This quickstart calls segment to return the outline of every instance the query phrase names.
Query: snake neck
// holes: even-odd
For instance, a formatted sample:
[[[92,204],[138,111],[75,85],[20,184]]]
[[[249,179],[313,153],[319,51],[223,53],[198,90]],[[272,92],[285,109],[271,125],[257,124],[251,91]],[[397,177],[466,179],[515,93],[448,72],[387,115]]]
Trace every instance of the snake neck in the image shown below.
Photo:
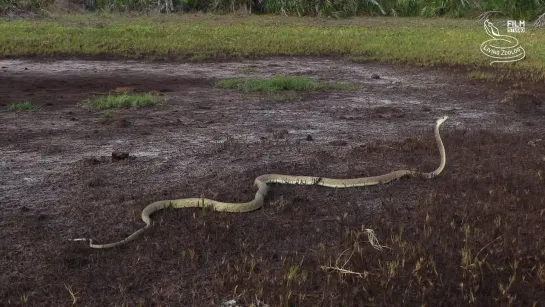
[[[444,121],[449,117],[445,116],[437,120],[434,130],[434,133],[438,149],[439,149],[440,155],[440,165],[433,172],[416,174],[417,176],[421,176],[427,179],[429,179],[433,178],[437,176],[444,170],[446,163],[446,153],[443,142],[442,141],[440,133],[440,127]]]

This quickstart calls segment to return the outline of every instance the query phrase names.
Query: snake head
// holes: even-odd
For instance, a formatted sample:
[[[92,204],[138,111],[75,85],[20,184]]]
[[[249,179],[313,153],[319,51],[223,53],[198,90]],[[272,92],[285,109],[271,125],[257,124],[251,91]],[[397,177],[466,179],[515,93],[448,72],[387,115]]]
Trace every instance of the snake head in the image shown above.
[[[437,125],[441,125],[442,123],[448,119],[448,116],[444,116],[436,120]]]

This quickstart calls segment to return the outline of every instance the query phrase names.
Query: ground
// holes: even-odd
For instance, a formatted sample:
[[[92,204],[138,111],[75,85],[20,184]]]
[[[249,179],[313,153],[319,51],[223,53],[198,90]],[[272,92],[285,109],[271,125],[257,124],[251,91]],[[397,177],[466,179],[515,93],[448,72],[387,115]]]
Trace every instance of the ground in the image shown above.
[[[28,112],[0,111],[0,251],[0,301],[10,305],[53,306],[154,305],[217,306],[232,299],[242,306],[386,305],[516,304],[528,306],[545,301],[544,181],[545,171],[545,137],[544,87],[520,81],[499,84],[470,79],[464,69],[420,68],[349,62],[338,58],[307,58],[297,57],[197,63],[71,60],[0,60],[0,108],[27,98],[42,109]],[[138,215],[147,204],[157,200],[202,196],[224,201],[245,202],[254,197],[253,179],[261,174],[272,173],[348,178],[376,175],[399,169],[435,170],[440,160],[433,134],[434,121],[442,115],[450,116],[441,129],[447,153],[447,166],[440,176],[431,180],[412,178],[381,186],[341,189],[312,186],[273,185],[261,210],[241,214],[212,212],[200,209],[168,209],[153,215],[154,225],[141,238],[119,248],[99,251],[69,239],[85,237],[102,244],[120,240],[143,225]],[[358,85],[358,90],[332,90],[301,93],[296,99],[289,101],[214,87],[217,80],[236,77],[263,78],[279,74],[307,76],[321,82],[347,81]],[[115,110],[104,115],[79,104],[91,96],[121,87],[130,87],[141,92],[156,91],[162,94],[160,105],[150,108]],[[389,247],[379,251],[370,245],[363,229],[373,229],[380,243]],[[119,161],[110,160],[113,151],[127,151],[131,158]]]

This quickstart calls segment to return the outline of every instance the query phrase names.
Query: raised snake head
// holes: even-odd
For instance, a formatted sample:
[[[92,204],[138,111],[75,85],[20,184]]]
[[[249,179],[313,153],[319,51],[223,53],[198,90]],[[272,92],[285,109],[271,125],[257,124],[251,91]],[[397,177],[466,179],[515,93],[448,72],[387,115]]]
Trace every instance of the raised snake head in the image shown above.
[[[438,119],[437,119],[436,123],[437,125],[441,125],[442,123],[448,119],[448,116],[444,116],[442,117]]]

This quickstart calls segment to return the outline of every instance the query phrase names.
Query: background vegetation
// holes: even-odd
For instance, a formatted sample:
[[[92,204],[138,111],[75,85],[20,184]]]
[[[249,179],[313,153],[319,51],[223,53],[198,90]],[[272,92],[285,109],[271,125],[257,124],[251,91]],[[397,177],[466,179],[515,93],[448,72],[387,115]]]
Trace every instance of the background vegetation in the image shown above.
[[[257,13],[272,13],[302,16],[325,16],[342,17],[360,15],[414,16],[427,17],[441,16],[458,17],[472,17],[488,11],[495,11],[511,18],[533,20],[545,13],[545,0],[509,0],[505,1],[495,0],[0,0],[0,13],[15,10],[41,11],[50,9],[55,6],[64,8],[75,7],[90,11],[130,11],[128,10],[169,12],[178,11],[196,11],[220,13],[245,11]]]

